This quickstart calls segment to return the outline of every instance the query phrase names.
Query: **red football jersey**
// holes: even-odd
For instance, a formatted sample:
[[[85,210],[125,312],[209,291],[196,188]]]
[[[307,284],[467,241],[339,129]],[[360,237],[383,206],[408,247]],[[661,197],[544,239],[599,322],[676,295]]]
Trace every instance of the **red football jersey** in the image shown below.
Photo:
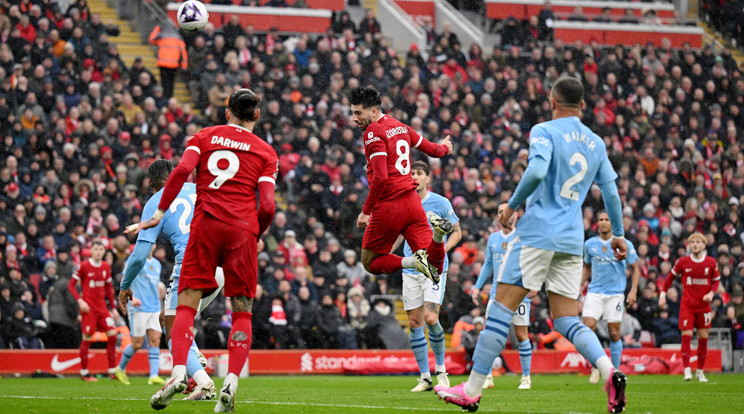
[[[70,286],[72,286],[73,295],[78,299],[77,290],[73,287],[77,282],[81,282],[82,292],[82,297],[91,309],[100,312],[104,313],[108,312],[105,299],[108,295],[111,308],[116,306],[113,296],[112,276],[110,263],[103,261],[96,267],[90,259],[82,262],[76,274],[73,274]]]
[[[710,303],[703,302],[703,296],[710,292],[713,288],[717,286],[720,279],[716,260],[704,254],[702,260],[696,261],[690,256],[681,257],[677,260],[671,273],[667,278],[664,283],[663,291],[666,291],[672,284],[674,277],[680,276],[683,287],[681,305],[693,311],[710,312]]]
[[[259,229],[257,213],[257,191],[259,182],[268,181],[275,183],[278,170],[278,157],[273,147],[242,126],[230,124],[205,128],[188,141],[186,150],[195,150],[199,155],[198,171],[196,179],[197,200],[195,206],[195,215],[206,212],[221,221],[251,230],[257,233]]]

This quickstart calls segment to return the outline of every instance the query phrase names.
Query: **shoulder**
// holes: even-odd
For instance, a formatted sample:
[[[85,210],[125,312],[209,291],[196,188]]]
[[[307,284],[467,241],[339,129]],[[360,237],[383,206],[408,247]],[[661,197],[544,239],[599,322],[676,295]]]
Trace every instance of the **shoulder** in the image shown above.
[[[713,265],[717,266],[717,260],[710,256],[706,256],[706,258],[704,262],[704,264],[709,265]]]

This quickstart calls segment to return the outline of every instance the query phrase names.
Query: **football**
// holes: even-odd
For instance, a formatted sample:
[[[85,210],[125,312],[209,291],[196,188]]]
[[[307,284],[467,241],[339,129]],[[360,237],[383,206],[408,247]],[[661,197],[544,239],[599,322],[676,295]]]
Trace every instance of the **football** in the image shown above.
[[[179,26],[186,31],[201,31],[207,23],[209,15],[205,5],[202,2],[194,0],[189,0],[182,3],[177,12],[177,18]]]

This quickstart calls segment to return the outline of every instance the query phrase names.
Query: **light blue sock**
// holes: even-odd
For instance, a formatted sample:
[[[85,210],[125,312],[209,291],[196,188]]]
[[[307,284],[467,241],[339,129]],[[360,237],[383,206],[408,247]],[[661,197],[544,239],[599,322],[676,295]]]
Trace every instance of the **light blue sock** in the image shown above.
[[[622,340],[618,340],[610,343],[610,353],[612,362],[614,367],[619,369],[620,368],[623,346]]]
[[[430,374],[428,362],[428,348],[426,338],[423,327],[411,328],[410,331],[409,339],[413,353],[419,367],[421,374]]]
[[[159,347],[154,346],[150,346],[148,350],[148,355],[150,371],[150,377],[157,376],[159,372],[159,359],[160,351]]]
[[[491,373],[494,361],[503,351],[510,325],[514,312],[505,307],[499,303],[494,301],[488,312],[485,328],[480,334],[474,353],[473,359],[474,363],[472,370],[480,374],[485,375]]]
[[[130,344],[126,347],[122,353],[121,360],[119,366],[120,370],[126,370],[126,368],[132,357],[135,353],[135,351]]]
[[[519,352],[520,360],[522,371],[522,375],[529,377],[531,370],[532,345],[529,339],[527,339],[519,343]]]
[[[186,368],[188,376],[191,377],[198,371],[203,370],[198,358],[198,348],[194,340],[191,346],[188,353]],[[169,351],[171,348],[171,342],[169,339],[168,344]]]
[[[557,331],[572,343],[580,354],[590,363],[596,367],[596,363],[598,359],[606,354],[596,334],[584,324],[580,322],[578,316],[571,316],[559,318],[554,320],[554,325]]]
[[[445,335],[444,331],[439,321],[433,325],[428,325],[429,337],[429,342],[435,357],[436,365],[440,366],[444,365],[445,357],[445,342],[444,344]]]

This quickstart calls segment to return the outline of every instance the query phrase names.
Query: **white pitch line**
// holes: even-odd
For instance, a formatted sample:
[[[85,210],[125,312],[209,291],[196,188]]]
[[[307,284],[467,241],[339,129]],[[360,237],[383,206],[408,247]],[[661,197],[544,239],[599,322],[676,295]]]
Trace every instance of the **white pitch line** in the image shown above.
[[[265,401],[239,400],[235,403],[262,405],[304,406],[331,408],[381,409],[411,411],[415,410],[419,411],[423,410],[428,411],[447,411],[451,412],[457,410],[457,406],[453,405],[444,407],[412,407],[378,406],[366,405],[344,404],[318,403],[305,403],[285,402]],[[78,399],[73,397],[39,396],[7,395],[0,395],[0,400],[4,398],[11,399],[34,399],[57,400],[67,400]],[[90,400],[123,401],[137,401],[148,402],[140,398],[108,397],[86,397],[83,399]],[[552,411],[539,409],[535,413],[558,413],[567,414],[565,411]],[[485,412],[511,412],[509,411],[482,409],[478,411]],[[191,401],[198,403],[214,403],[214,401],[203,400],[201,401]],[[568,414],[589,414],[591,413],[569,412]],[[528,414],[533,411],[527,411]]]

